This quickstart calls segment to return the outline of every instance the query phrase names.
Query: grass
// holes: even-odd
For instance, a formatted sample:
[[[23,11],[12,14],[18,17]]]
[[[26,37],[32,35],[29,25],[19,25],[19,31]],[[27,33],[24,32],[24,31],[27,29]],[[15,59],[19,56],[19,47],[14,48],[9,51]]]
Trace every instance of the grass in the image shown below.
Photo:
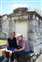
[[[7,40],[0,40],[0,46],[5,45],[7,44]]]
[[[5,45],[7,44],[7,40],[0,39],[0,46]],[[1,35],[6,35],[6,33],[2,32],[0,32]]]

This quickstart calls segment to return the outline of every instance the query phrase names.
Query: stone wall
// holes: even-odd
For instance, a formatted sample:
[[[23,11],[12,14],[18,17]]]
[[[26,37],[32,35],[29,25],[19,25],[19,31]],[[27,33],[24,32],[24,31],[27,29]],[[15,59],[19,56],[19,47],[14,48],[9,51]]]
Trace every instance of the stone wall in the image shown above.
[[[31,47],[33,48],[35,53],[40,53],[40,49],[42,49],[42,47],[40,43],[42,43],[42,42],[41,38],[42,40],[42,34],[39,33],[42,33],[42,20],[41,20],[37,17],[34,18],[34,19],[29,22],[30,23],[29,26],[29,33],[28,33],[30,44],[34,45]]]

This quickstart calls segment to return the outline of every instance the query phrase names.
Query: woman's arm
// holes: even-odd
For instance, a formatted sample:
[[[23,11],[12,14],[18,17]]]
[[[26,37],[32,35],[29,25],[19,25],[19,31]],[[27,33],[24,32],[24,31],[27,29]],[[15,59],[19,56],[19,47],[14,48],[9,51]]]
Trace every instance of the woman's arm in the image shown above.
[[[26,48],[22,47],[24,48],[16,49],[15,51],[17,52],[22,51]]]
[[[25,42],[24,42],[21,48],[17,49],[14,50],[17,52],[25,50]]]

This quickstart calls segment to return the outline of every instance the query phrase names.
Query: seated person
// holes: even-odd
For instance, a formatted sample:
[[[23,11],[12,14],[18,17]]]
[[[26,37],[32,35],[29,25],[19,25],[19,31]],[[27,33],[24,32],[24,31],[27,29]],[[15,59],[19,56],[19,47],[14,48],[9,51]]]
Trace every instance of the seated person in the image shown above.
[[[8,44],[7,49],[12,51],[13,53],[12,54],[8,54],[11,56],[12,62],[14,59],[14,50],[18,48],[17,41],[15,35],[16,35],[14,31],[12,34],[11,32],[11,36],[12,37],[8,38]]]
[[[12,37],[8,38],[8,49],[13,51],[16,47],[17,49],[17,44],[15,34],[15,32],[14,32],[10,34],[12,35],[10,36]]]
[[[18,40],[17,43],[21,48],[20,49],[16,49],[16,54],[17,56],[27,53],[31,53],[31,51],[29,43],[23,36],[24,35],[20,35],[17,40]]]

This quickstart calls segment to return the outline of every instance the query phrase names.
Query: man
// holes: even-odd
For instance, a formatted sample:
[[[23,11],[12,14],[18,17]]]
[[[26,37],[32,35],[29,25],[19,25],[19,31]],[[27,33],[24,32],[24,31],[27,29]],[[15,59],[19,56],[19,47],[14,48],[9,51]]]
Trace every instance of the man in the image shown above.
[[[17,44],[15,35],[16,35],[14,31],[12,34],[11,32],[11,36],[12,37],[8,38],[8,45],[9,49],[16,48],[17,48]]]
[[[10,62],[14,62],[14,50],[18,48],[17,43],[17,41],[15,35],[16,35],[14,31],[13,34],[12,32],[10,38],[8,38],[7,47],[6,51],[5,49],[6,53],[5,57],[2,62],[8,62],[6,61]],[[9,60],[8,61],[8,59],[9,59]]]
[[[11,36],[12,37],[8,38],[8,45],[7,49],[11,51],[12,51],[12,55],[11,53],[9,54],[11,57],[11,61],[13,62],[14,60],[14,51],[17,47],[18,49],[17,42],[15,35],[16,35],[14,31],[12,34],[11,32]]]

